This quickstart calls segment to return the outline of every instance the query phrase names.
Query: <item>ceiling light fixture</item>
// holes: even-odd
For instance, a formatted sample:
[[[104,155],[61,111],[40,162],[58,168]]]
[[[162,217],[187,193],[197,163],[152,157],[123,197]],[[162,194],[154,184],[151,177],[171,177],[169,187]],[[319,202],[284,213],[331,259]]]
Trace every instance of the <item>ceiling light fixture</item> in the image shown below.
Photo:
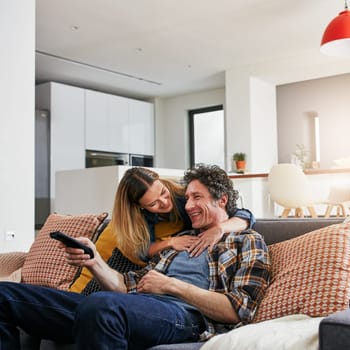
[[[320,51],[324,54],[330,56],[350,57],[350,12],[348,9],[348,2],[349,1],[345,0],[345,10],[339,13],[339,15],[332,20],[326,28],[322,38]]]

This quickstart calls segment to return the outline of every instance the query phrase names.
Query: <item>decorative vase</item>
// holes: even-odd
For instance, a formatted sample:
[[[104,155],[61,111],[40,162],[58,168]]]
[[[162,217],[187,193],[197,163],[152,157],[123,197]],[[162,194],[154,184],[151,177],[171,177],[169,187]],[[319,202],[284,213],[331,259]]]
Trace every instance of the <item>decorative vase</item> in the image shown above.
[[[236,169],[237,173],[243,173],[245,169],[246,165],[246,161],[244,160],[240,160],[235,162],[236,164]]]

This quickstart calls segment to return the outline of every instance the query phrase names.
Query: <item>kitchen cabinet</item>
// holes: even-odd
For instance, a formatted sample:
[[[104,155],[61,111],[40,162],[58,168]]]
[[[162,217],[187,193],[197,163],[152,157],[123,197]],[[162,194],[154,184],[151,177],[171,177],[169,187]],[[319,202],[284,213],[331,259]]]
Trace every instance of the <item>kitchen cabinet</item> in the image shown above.
[[[113,95],[89,90],[85,90],[85,148],[91,150],[96,150],[110,152],[128,153],[128,139],[129,135],[128,131],[129,127],[128,117],[129,109],[128,99]]]
[[[147,102],[134,100],[130,100],[129,109],[129,153],[133,154],[154,155],[154,108],[153,104]]]
[[[85,145],[86,149],[100,151],[137,154],[154,155],[154,108],[152,103],[132,99],[89,90],[85,90]]]
[[[67,85],[53,82],[36,85],[36,109],[48,111],[49,133],[47,145],[50,159],[43,166],[50,168],[45,173],[49,175],[47,180],[50,191],[51,212],[54,208],[55,190],[56,185],[55,178],[57,171],[81,169],[85,168],[85,149],[108,152],[129,153],[145,155],[154,155],[154,108],[152,103],[132,99]]]
[[[84,89],[62,84],[50,82],[42,84],[36,86],[36,109],[45,110],[49,111],[49,138],[48,136],[49,144],[47,145],[50,155],[50,163],[41,165],[49,168],[50,177],[44,181],[49,181],[51,203],[55,196],[55,175],[57,171],[76,169],[80,169],[85,167],[85,146],[84,123]],[[40,135],[35,136],[40,138]]]

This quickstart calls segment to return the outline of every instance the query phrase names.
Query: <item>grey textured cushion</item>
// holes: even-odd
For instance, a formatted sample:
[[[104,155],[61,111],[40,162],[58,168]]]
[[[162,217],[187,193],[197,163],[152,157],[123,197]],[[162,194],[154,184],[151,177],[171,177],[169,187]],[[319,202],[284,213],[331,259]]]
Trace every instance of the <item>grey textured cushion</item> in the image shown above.
[[[341,223],[344,219],[342,218],[336,218],[322,219],[318,218],[314,219],[310,218],[301,219],[297,218],[287,218],[285,219],[258,219],[253,228],[254,230],[258,232],[263,236],[265,241],[268,245],[276,243],[299,236],[305,233],[310,232],[329,225]]]

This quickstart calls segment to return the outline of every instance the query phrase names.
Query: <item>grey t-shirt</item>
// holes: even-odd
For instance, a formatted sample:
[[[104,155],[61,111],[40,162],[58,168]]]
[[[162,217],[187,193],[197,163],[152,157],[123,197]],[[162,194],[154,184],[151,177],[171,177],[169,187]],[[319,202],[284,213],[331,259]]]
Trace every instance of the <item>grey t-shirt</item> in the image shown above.
[[[171,263],[166,273],[167,276],[175,278],[191,284],[196,286],[200,288],[208,290],[209,286],[209,270],[207,249],[202,252],[200,256],[196,257],[190,257],[188,251],[182,251],[178,253]],[[166,299],[177,304],[181,307],[187,310],[191,310],[195,309],[192,305],[188,304],[181,299],[170,295],[155,295],[161,299]]]

